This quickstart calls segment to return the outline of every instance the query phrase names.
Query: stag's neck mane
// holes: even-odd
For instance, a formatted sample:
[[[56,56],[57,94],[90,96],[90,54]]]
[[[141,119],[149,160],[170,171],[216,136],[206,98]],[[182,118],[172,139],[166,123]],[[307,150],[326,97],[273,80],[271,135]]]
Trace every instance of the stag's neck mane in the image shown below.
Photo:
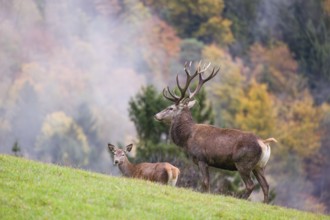
[[[120,166],[118,166],[120,170],[124,176],[129,177],[133,175],[135,167],[135,165],[129,162],[128,158],[126,157],[124,162],[120,164],[118,165]]]
[[[193,120],[190,110],[186,107],[182,109],[182,110],[178,115],[174,117],[171,124],[170,133],[172,139],[175,144],[181,147],[182,147],[186,148],[188,139],[191,133],[192,127],[195,123]]]

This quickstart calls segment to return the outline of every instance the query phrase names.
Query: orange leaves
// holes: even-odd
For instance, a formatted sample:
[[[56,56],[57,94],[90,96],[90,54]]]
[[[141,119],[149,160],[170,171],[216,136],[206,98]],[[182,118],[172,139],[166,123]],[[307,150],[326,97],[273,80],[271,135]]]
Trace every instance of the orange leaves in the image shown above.
[[[167,79],[170,74],[169,65],[170,67],[170,61],[176,59],[179,53],[180,49],[180,38],[176,34],[173,28],[166,23],[155,16],[154,16],[149,19],[143,23],[143,27],[141,32],[141,36],[137,39],[140,43],[143,57],[145,61],[156,76],[157,78],[162,80]]]
[[[279,142],[280,147],[273,151],[279,153],[293,151],[302,157],[307,157],[317,152],[320,145],[321,132],[319,126],[322,119],[323,112],[322,108],[315,106],[313,99],[307,89],[303,86],[302,79],[297,72],[297,64],[291,55],[286,45],[282,43],[278,43],[269,49],[256,44],[252,47],[250,52],[251,58],[251,70],[238,60],[233,60],[225,50],[219,48],[214,45],[205,47],[203,51],[203,57],[220,65],[221,69],[219,76],[220,81],[212,86],[212,93],[215,98],[215,107],[218,113],[216,121],[222,126],[239,128],[243,130],[252,131],[264,139],[270,136],[275,137]],[[281,148],[282,152],[278,151]]]
[[[281,94],[285,96],[291,96],[298,92],[300,84],[302,84],[302,78],[298,74],[298,65],[292,56],[288,48],[285,44],[281,42],[276,42],[272,47],[268,48],[263,47],[259,44],[255,44],[250,48],[251,70],[251,75],[259,81],[263,82],[268,84],[269,90],[277,94]]]
[[[255,44],[251,46],[250,51],[250,58],[253,64],[256,65],[267,65],[271,66],[287,75],[288,72],[296,72],[298,67],[297,63],[292,56],[292,55],[287,45],[281,42],[276,42],[272,47],[268,48],[266,48],[259,44]]]
[[[330,0],[324,0],[323,3],[323,7],[325,11],[329,16],[330,14]]]
[[[318,107],[314,105],[313,99],[309,92],[305,88],[302,77],[298,73],[298,68],[297,63],[292,56],[287,46],[283,42],[278,42],[269,48],[264,47],[259,44],[253,45],[250,50],[251,66],[251,76],[261,82],[267,83],[270,92],[274,93],[276,112],[276,122],[273,126],[274,131],[273,136],[277,137],[281,146],[284,151],[292,150],[302,157],[306,157],[311,155],[317,151],[320,145],[320,139],[319,126],[322,116],[322,110]],[[275,129],[276,127],[281,129]]]

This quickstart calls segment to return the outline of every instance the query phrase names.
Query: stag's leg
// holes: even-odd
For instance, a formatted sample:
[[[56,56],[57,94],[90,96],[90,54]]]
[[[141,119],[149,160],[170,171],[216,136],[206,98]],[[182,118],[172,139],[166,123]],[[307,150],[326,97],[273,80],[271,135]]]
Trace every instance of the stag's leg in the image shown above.
[[[249,172],[249,174],[243,173],[245,174],[241,173],[240,174],[245,184],[246,188],[245,194],[244,192],[241,197],[241,198],[246,199],[249,197],[252,192],[254,188],[254,184],[252,179]]]
[[[251,169],[243,166],[236,165],[237,168],[239,173],[242,178],[244,182],[246,187],[246,191],[241,195],[241,198],[246,199],[249,197],[252,192],[254,188],[254,184],[252,179],[251,176]]]
[[[198,164],[199,169],[201,173],[202,179],[202,187],[204,192],[210,192],[209,174],[208,166],[205,162],[201,161],[199,161]]]
[[[267,181],[264,175],[264,169],[262,168],[258,168],[254,170],[253,171],[253,172],[263,191],[264,197],[264,203],[268,203],[269,202],[268,198],[269,190],[269,186]]]
[[[241,198],[247,199],[250,195],[252,192],[254,188],[254,184],[252,178],[251,179],[251,174],[259,160],[260,159],[261,149],[259,145],[251,145],[248,147],[249,146],[244,147],[241,146],[240,150],[234,155],[235,164],[238,171],[244,182],[246,187],[246,191],[242,194]]]

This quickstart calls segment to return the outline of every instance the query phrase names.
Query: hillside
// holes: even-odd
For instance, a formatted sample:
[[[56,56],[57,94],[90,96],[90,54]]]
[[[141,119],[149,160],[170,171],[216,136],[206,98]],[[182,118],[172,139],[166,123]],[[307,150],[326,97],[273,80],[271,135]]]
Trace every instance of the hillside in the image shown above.
[[[221,219],[309,219],[330,219],[330,217],[274,206],[240,200],[231,197],[203,194],[186,189],[163,186],[144,181],[115,177],[64,167],[37,162],[5,155],[0,155],[0,213],[1,219]]]

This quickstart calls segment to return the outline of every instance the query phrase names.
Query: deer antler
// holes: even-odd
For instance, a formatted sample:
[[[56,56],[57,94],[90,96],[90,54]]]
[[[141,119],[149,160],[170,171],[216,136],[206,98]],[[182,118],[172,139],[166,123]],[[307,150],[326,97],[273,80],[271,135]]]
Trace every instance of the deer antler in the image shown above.
[[[211,63],[205,64],[201,67],[201,60],[198,64],[198,65],[194,74],[190,74],[190,68],[192,64],[190,61],[188,65],[187,61],[184,66],[184,70],[186,74],[186,81],[184,87],[181,86],[179,82],[179,78],[178,74],[176,77],[176,81],[178,88],[180,92],[180,96],[176,95],[174,90],[172,93],[168,87],[163,90],[163,96],[169,100],[178,104],[183,100],[186,94],[186,91],[189,90],[189,99],[192,99],[199,91],[204,83],[211,79],[219,72],[220,68],[218,68],[215,72],[215,68],[213,68],[213,70],[211,74],[205,79],[203,79],[202,75],[209,67]],[[192,94],[190,91],[189,86],[191,82],[198,74],[199,76],[199,83],[194,92]]]
[[[208,77],[204,79],[201,72],[199,75],[199,82],[195,90],[191,93],[190,89],[189,91],[189,100],[191,100],[200,90],[203,84],[205,83],[216,76],[218,73],[220,69],[220,68],[217,69],[214,67],[211,73]],[[210,66],[210,63],[209,63],[205,70]]]

